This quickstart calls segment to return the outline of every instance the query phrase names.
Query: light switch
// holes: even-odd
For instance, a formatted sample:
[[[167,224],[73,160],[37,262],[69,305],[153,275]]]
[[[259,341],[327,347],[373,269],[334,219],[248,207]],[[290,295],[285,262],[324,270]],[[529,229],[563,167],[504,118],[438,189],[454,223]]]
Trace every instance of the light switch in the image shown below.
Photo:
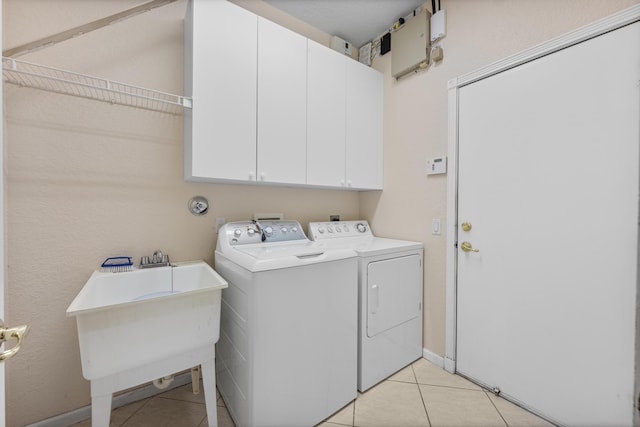
[[[432,235],[440,235],[441,233],[441,220],[439,219],[433,219],[432,222]]]

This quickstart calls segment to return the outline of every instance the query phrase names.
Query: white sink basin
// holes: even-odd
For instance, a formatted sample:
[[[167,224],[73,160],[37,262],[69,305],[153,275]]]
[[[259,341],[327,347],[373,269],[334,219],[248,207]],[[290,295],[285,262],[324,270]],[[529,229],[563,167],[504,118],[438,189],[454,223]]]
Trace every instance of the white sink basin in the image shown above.
[[[203,261],[117,273],[95,271],[67,310],[67,316],[76,316],[82,362],[83,376],[89,380],[102,377],[196,348],[208,343],[214,345],[219,336],[220,298],[222,289],[227,287],[227,283],[222,277]]]
[[[197,261],[169,266],[114,273],[94,272],[67,310],[67,316],[76,316],[83,376],[92,382],[92,415],[94,425],[108,425],[111,397],[114,392],[201,364],[210,425],[215,425],[215,345],[219,337],[221,291],[228,283],[204,261]]]

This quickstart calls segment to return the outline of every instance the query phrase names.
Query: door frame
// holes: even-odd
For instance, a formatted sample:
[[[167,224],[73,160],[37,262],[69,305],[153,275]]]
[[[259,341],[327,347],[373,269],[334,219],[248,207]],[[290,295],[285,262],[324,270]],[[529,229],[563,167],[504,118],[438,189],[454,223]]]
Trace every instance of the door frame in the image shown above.
[[[2,173],[0,173],[0,318],[5,320],[5,300],[4,296],[5,290],[5,258],[6,254],[5,247],[4,212],[5,206],[4,199],[5,195],[4,188],[5,183],[4,176],[4,107],[3,82],[0,86],[0,164]],[[5,427],[6,423],[5,374],[5,370],[4,363],[0,362],[0,407],[2,411],[0,417],[0,427]],[[2,35],[3,27],[2,23],[3,19],[2,8],[2,4],[0,4],[0,35]],[[2,37],[0,37],[0,52],[2,49]],[[4,345],[0,345],[0,351],[4,350]]]
[[[444,368],[451,373],[456,372],[457,277],[458,257],[457,245],[458,235],[458,165],[459,91],[462,87],[558,51],[640,20],[640,4],[626,9],[536,46],[448,81],[448,150],[449,164],[447,189],[446,254],[446,303],[445,326],[445,347]],[[640,372],[640,347],[636,352],[636,372]],[[636,323],[640,330],[640,315],[636,315]],[[640,414],[635,410],[637,424],[640,420]],[[640,392],[636,384],[636,395]],[[640,305],[640,292],[638,297]],[[637,349],[640,343],[636,343]]]

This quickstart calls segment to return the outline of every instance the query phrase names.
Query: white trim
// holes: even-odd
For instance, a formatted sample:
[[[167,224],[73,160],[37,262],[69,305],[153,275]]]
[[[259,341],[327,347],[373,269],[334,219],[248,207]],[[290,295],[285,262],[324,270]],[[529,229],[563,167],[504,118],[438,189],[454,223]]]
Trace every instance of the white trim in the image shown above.
[[[448,81],[448,154],[449,162],[447,196],[447,203],[446,294],[445,353],[444,368],[453,374],[456,370],[456,330],[457,252],[456,243],[457,239],[458,165],[458,96],[460,88],[486,78],[590,39],[640,20],[640,4],[638,4],[546,42]]]
[[[456,279],[457,267],[457,209],[458,161],[458,83],[456,78],[449,81],[448,102],[448,157],[449,161],[447,198],[446,263],[446,285],[445,294],[446,298],[445,317],[445,369],[451,373],[455,373],[456,345],[456,324],[457,318],[456,307],[456,298],[457,283]]]
[[[423,348],[423,358],[436,365],[440,367],[440,368],[444,368],[445,363],[445,359],[441,356],[425,348]]]
[[[115,409],[143,399],[157,395],[178,387],[191,383],[191,373],[187,372],[176,376],[175,375],[174,380],[168,388],[160,390],[151,384],[136,389],[113,397],[113,401],[112,408]],[[25,427],[65,427],[91,418],[91,404],[32,424]]]
[[[4,227],[5,217],[4,213],[5,207],[5,196],[4,192],[5,186],[4,173],[5,175],[4,156],[4,108],[3,85],[0,85],[0,171],[3,171],[0,175],[0,319],[4,319],[5,311],[5,289],[6,285],[5,276],[5,259],[6,255],[5,246],[5,225]],[[6,427],[6,399],[5,395],[6,391],[5,384],[6,380],[5,371],[5,364],[0,361],[0,427]],[[2,34],[3,24],[2,26],[3,17],[1,3],[0,6],[0,34]],[[0,343],[0,351],[4,350],[4,345]],[[2,48],[2,39],[0,36],[0,51]]]

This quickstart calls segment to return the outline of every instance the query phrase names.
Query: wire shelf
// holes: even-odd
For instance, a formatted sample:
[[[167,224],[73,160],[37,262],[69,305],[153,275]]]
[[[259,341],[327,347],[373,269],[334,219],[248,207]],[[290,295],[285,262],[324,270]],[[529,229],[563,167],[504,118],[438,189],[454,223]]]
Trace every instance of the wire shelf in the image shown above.
[[[12,58],[2,57],[3,82],[33,88],[121,105],[173,114],[182,114],[184,108],[192,108],[191,98],[157,91],[99,78],[18,60]]]

